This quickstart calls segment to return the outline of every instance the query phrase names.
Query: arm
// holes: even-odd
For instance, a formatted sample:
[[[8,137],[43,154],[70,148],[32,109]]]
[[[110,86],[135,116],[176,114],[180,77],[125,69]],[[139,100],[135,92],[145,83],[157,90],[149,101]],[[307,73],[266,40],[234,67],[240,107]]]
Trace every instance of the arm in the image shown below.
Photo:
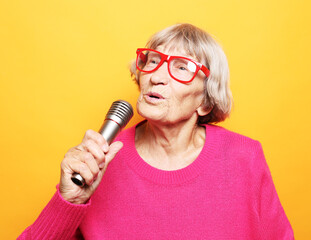
[[[83,138],[82,143],[77,146],[72,148],[66,153],[61,165],[61,179],[56,192],[48,204],[44,209],[34,224],[27,228],[18,239],[21,240],[27,239],[34,240],[55,239],[59,240],[80,239],[78,228],[82,221],[90,204],[89,200],[99,185],[106,169],[109,163],[123,146],[122,142],[114,142],[109,146],[103,136],[93,130],[88,130]],[[74,184],[71,179],[73,173],[78,173],[84,178],[87,185],[82,188]]]
[[[18,240],[25,240],[29,239],[33,240],[56,239],[62,239],[66,240],[71,239],[80,239],[77,237],[73,237],[77,231],[78,227],[80,224],[90,204],[91,203],[76,205],[78,204],[73,204],[64,200],[60,194],[57,185],[57,191],[47,205],[43,210],[35,222],[24,231],[18,238]]]
[[[294,236],[292,228],[282,206],[276,191],[269,168],[266,162],[262,148],[259,142],[256,154],[256,161],[258,164],[258,171],[256,175],[259,186],[259,192],[257,207],[258,205],[258,214],[260,223],[261,235],[261,239],[271,239],[276,240],[280,239],[285,240],[290,240],[294,239]]]

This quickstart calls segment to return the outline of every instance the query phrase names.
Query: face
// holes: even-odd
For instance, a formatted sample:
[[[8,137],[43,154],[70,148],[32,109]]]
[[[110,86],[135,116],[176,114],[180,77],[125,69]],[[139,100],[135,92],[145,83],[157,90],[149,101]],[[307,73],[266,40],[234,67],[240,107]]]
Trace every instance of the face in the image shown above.
[[[204,81],[205,76],[200,70],[192,82],[186,84],[178,82],[170,76],[168,71],[167,62],[164,62],[160,68],[151,73],[140,72],[140,95],[137,102],[137,110],[140,115],[149,120],[163,124],[174,124],[191,119],[197,119],[199,115],[203,115],[207,114],[201,105],[203,101]],[[169,55],[176,56],[182,56],[190,58],[197,61],[194,57],[187,55],[185,51],[167,46],[159,46],[156,50]]]

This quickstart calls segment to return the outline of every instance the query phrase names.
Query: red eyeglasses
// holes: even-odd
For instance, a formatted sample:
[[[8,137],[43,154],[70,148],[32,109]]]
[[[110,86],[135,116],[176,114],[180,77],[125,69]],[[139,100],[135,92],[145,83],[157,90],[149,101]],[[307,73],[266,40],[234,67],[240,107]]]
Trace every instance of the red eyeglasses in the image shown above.
[[[168,64],[168,71],[171,77],[177,81],[184,83],[188,83],[192,81],[195,77],[199,70],[200,70],[208,77],[210,73],[209,69],[204,65],[193,60],[185,57],[177,56],[172,56],[164,54],[158,51],[152,49],[142,48],[138,48],[136,52],[137,53],[136,66],[138,70],[143,72],[150,73],[155,71],[166,61]]]

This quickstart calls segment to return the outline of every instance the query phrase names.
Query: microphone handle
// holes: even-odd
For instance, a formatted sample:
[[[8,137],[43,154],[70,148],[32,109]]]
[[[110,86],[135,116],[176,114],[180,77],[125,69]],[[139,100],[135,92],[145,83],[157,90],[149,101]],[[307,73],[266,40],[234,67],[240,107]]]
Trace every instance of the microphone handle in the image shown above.
[[[114,121],[109,119],[106,119],[103,124],[99,132],[105,139],[109,145],[115,138],[120,131],[121,129],[119,125]],[[81,187],[84,187],[85,183],[85,181],[83,177],[78,173],[74,173],[71,178],[72,181],[77,185]]]

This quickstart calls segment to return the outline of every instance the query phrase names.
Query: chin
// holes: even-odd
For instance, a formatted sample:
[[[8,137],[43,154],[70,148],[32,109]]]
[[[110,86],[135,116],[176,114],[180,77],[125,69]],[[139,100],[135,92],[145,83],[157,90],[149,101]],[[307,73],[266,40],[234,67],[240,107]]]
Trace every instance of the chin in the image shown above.
[[[162,112],[164,111],[159,111],[159,109],[154,108],[154,107],[142,102],[137,101],[137,113],[144,118],[151,121],[157,121],[162,122],[163,120],[166,121],[167,115],[167,113]]]

